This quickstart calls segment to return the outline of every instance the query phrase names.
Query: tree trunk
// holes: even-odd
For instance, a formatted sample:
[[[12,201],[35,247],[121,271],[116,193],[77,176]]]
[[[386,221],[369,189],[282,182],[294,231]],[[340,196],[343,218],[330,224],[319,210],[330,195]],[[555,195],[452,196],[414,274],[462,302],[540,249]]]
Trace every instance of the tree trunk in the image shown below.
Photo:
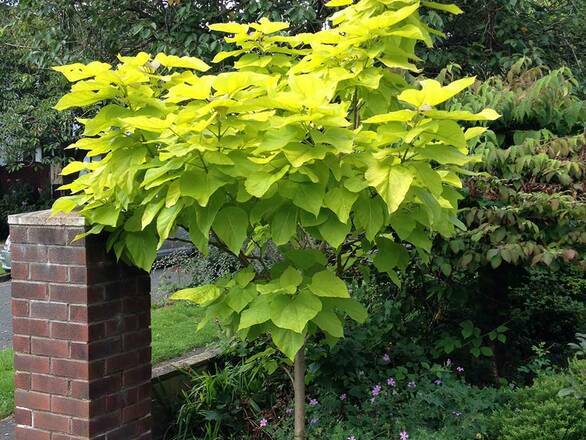
[[[295,411],[295,431],[294,440],[305,440],[305,346],[303,346],[296,355],[294,365],[294,389]]]

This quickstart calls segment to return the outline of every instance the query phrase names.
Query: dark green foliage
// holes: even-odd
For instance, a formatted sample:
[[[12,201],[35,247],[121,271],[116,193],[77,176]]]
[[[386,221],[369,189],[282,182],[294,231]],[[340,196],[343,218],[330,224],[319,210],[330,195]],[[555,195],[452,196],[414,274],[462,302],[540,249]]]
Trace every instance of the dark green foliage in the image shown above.
[[[569,377],[565,375],[544,375],[537,378],[534,384],[530,387],[518,390],[512,394],[512,401],[503,409],[496,412],[492,418],[495,427],[491,430],[490,438],[502,440],[580,440],[586,438],[586,411],[583,401],[572,396],[564,397],[558,397],[559,390],[569,385]]]
[[[45,193],[41,193],[27,185],[23,185],[12,189],[6,193],[0,192],[0,239],[5,239],[8,234],[8,230],[7,217],[8,215],[45,209],[49,209],[53,201],[52,195]]]
[[[34,65],[45,66],[94,60],[113,61],[117,54],[132,55],[140,51],[196,56],[209,61],[224,43],[223,36],[209,31],[206,24],[227,21],[237,21],[244,22],[255,21],[264,16],[275,21],[290,21],[294,31],[320,29],[322,21],[328,13],[319,0],[304,0],[293,3],[283,0],[269,1],[239,0],[235,1],[219,0],[177,0],[173,1],[145,0],[94,0],[78,3],[65,0],[27,0],[19,2],[16,14],[21,26],[29,27],[28,41],[32,49],[25,58]],[[44,22],[44,27],[31,26],[40,21]]]
[[[30,46],[25,40],[30,32],[37,28],[48,29],[38,20],[26,26],[20,22],[16,12],[17,7],[0,4],[0,92],[2,96],[0,103],[0,155],[10,169],[17,169],[31,163],[36,149],[42,147],[47,163],[64,155],[62,150],[72,139],[72,115],[57,114],[52,108],[55,102],[55,97],[63,93],[65,82],[45,69],[36,67],[28,63],[25,58],[30,51]]]
[[[315,398],[318,402],[315,406],[308,405],[310,424],[309,439],[328,439],[345,440],[352,435],[359,439],[397,439],[401,431],[407,431],[412,439],[442,438],[455,440],[474,439],[479,433],[484,434],[490,427],[489,416],[499,405],[507,400],[507,392],[487,388],[481,389],[466,384],[447,369],[437,367],[435,374],[422,373],[413,378],[414,388],[410,388],[407,380],[397,380],[394,386],[387,385],[385,376],[381,377],[379,382],[363,381],[361,395],[341,401],[340,395],[314,388],[311,398]],[[286,414],[283,420],[273,422],[278,426],[268,430],[275,439],[284,440],[292,438],[291,421]],[[373,389],[377,384],[381,386],[381,392],[373,397]],[[443,382],[434,383],[438,374]]]
[[[524,357],[529,355],[528,348],[542,341],[548,349],[555,364],[563,364],[571,352],[567,345],[575,340],[575,333],[586,331],[586,278],[581,271],[569,268],[557,273],[542,269],[531,270],[519,285],[511,289],[510,294],[511,308],[509,312],[509,339],[506,345],[508,363],[512,366],[518,365]]]
[[[469,179],[466,186],[461,219],[469,229],[453,240],[440,244],[444,255],[451,255],[452,265],[472,271],[480,267],[497,269],[503,263],[518,265],[544,265],[556,268],[568,262],[581,264],[586,248],[586,207],[583,182],[586,175],[585,136],[586,102],[577,95],[575,80],[569,71],[563,70],[549,72],[534,68],[524,71],[520,63],[504,78],[491,78],[458,100],[454,107],[473,110],[489,104],[503,115],[481,138],[474,151],[483,159],[473,169],[480,174]]]
[[[419,296],[426,304],[435,304],[440,343],[438,348],[450,351],[467,345],[479,360],[474,362],[478,381],[491,378],[497,384],[503,377],[513,379],[519,365],[527,361],[532,346],[544,341],[557,362],[562,362],[568,352],[563,348],[584,325],[586,234],[586,212],[584,179],[586,175],[584,124],[586,112],[586,102],[580,97],[574,76],[568,69],[549,71],[542,68],[529,68],[524,59],[513,67],[505,77],[490,78],[453,104],[457,108],[477,110],[487,105],[494,107],[503,117],[494,122],[475,147],[475,152],[483,159],[472,168],[479,174],[470,177],[463,190],[464,198],[460,218],[468,228],[450,241],[437,240],[432,271],[421,270]],[[501,326],[508,328],[501,337],[493,332]],[[476,334],[487,336],[478,347]],[[435,299],[429,301],[429,292]]]
[[[215,371],[190,372],[190,380],[191,388],[183,392],[180,406],[176,413],[176,421],[168,436],[178,440],[197,439],[211,440],[220,438],[225,439],[240,439],[248,433],[258,430],[258,414],[272,407],[277,400],[279,387],[278,381],[269,379],[269,372],[274,370],[269,363],[263,362],[263,357],[257,357],[246,361],[236,358],[235,362],[216,366]]]
[[[532,377],[519,371],[519,367],[531,361],[535,357],[531,347],[541,344],[548,350],[547,359],[557,365],[564,365],[570,353],[567,344],[575,340],[575,332],[582,332],[586,326],[586,278],[580,269],[568,267],[555,271],[545,268],[518,268],[509,265],[474,276],[462,276],[446,280],[439,270],[433,275],[414,272],[410,290],[415,302],[411,310],[419,313],[420,325],[418,335],[422,347],[427,347],[428,357],[446,356],[446,350],[453,357],[460,359],[466,368],[468,378],[477,383],[499,383],[502,379],[524,383]],[[488,355],[475,353],[475,336],[465,337],[465,322],[471,322],[474,328],[482,336],[480,347],[490,348]],[[506,327],[501,337],[490,334],[500,326]]]
[[[431,72],[437,72],[449,63],[456,63],[462,66],[467,74],[475,74],[484,79],[497,74],[503,74],[522,56],[532,58],[537,64],[557,68],[563,66],[571,67],[579,77],[583,87],[586,86],[584,55],[586,51],[586,31],[583,24],[586,20],[586,6],[582,0],[460,0],[456,3],[463,9],[465,14],[447,17],[441,14],[430,14],[429,19],[431,23],[441,28],[448,37],[438,42],[438,48],[426,53],[427,69]]]

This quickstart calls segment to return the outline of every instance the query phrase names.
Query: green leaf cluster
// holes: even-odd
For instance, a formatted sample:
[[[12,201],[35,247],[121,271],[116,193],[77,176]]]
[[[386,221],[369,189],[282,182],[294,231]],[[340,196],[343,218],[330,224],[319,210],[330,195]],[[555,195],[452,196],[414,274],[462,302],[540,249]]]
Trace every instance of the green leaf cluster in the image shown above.
[[[287,23],[264,19],[252,24],[222,23],[209,28],[228,34],[226,41],[237,46],[234,50],[218,53],[212,62],[233,63],[233,69],[212,75],[209,64],[195,57],[140,53],[134,57],[120,56],[118,66],[97,62],[56,67],[74,85],[55,107],[60,110],[101,104],[95,117],[81,120],[85,135],[70,147],[87,151],[87,161],[68,164],[62,174],[80,174],[73,182],[62,187],[73,195],[61,198],[54,206],[55,211],[79,210],[94,225],[90,233],[109,232],[107,245],[118,257],[148,271],[158,249],[178,225],[188,230],[191,240],[205,254],[210,243],[236,254],[249,268],[245,279],[181,292],[178,297],[209,305],[211,311],[241,333],[269,332],[279,349],[292,358],[314,327],[334,338],[342,336],[339,312],[361,321],[364,311],[351,301],[339,275],[358,261],[373,259],[377,268],[399,283],[396,271],[405,268],[409,255],[405,242],[423,255],[430,251],[432,231],[449,237],[462,224],[456,217],[462,167],[475,159],[468,155],[468,143],[485,130],[480,127],[465,128],[458,121],[487,121],[499,117],[493,110],[451,112],[437,108],[475,82],[469,77],[444,86],[432,79],[412,85],[408,72],[416,70],[415,45],[421,41],[430,46],[432,30],[418,16],[422,7],[437,8],[434,2],[361,0],[333,13],[329,27],[314,33],[289,34]],[[271,268],[257,266],[268,241],[278,246],[284,261]]]
[[[586,267],[586,205],[584,197],[584,181],[586,173],[584,122],[586,118],[586,102],[577,90],[577,83],[571,72],[566,68],[549,71],[528,66],[526,60],[520,60],[507,76],[491,78],[476,89],[460,96],[451,106],[455,110],[477,111],[485,105],[494,106],[503,116],[491,126],[490,130],[480,136],[475,152],[483,156],[483,160],[470,167],[478,173],[467,180],[468,193],[460,217],[468,229],[442,244],[443,254],[451,260],[452,266],[475,271],[481,266],[497,269],[502,265],[520,266],[542,265],[557,269],[563,265],[574,264]]]
[[[288,357],[292,359],[310,335],[320,331],[332,341],[343,336],[343,319],[346,314],[358,322],[364,322],[367,315],[366,309],[359,303],[351,298],[345,283],[330,270],[322,270],[323,266],[318,263],[302,272],[294,267],[291,260],[287,259],[273,270],[273,278],[269,280],[259,280],[250,268],[243,269],[233,277],[226,277],[211,285],[206,285],[181,290],[172,295],[172,299],[189,301],[205,306],[207,310],[206,318],[199,323],[202,329],[210,320],[219,319],[224,326],[234,329],[237,335],[244,339],[252,338],[264,333],[270,334],[275,345]]]

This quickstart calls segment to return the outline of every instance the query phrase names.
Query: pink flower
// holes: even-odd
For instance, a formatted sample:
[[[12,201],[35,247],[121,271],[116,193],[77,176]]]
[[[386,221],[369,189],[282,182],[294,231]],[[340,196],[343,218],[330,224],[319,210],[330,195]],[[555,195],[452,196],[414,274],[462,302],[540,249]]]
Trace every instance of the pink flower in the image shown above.
[[[382,388],[381,387],[381,386],[377,384],[377,385],[374,386],[371,392],[371,393],[373,397],[377,397],[380,393]]]
[[[400,440],[408,440],[409,438],[409,436],[407,432],[405,431],[401,431],[400,434]]]
[[[462,373],[464,372],[464,368],[460,366],[459,365],[456,369],[456,370],[458,373]]]
[[[357,440],[355,436],[354,435],[350,435],[347,439],[348,440]]]
[[[390,360],[390,355],[387,353],[385,353],[382,358],[384,363],[389,363],[391,359]]]
[[[259,425],[262,428],[264,428],[268,426],[268,420],[265,418],[264,418],[260,420]]]
[[[388,386],[392,386],[392,387],[396,386],[396,382],[394,378],[391,377],[387,379],[387,384]]]
[[[286,414],[292,414],[294,411],[294,409],[292,408],[287,408],[286,410]]]
[[[347,398],[347,397],[346,393],[342,393],[339,397],[341,401],[345,401]]]
[[[311,400],[310,398],[309,405],[312,406],[317,406],[319,403],[317,399],[313,398]]]

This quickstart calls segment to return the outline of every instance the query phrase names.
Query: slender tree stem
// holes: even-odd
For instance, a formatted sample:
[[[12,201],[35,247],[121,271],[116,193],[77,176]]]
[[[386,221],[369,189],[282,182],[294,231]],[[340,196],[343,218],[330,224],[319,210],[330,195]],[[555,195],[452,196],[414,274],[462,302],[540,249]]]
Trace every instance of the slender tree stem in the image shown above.
[[[305,440],[305,346],[303,346],[296,355],[294,365],[294,388],[295,410],[295,431],[294,440]]]

